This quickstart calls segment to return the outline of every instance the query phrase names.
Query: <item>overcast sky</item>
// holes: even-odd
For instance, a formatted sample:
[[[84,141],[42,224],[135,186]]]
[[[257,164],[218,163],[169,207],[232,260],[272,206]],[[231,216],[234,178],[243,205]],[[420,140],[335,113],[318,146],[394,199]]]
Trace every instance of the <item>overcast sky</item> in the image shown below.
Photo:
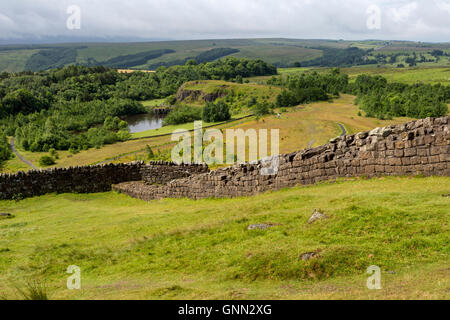
[[[34,39],[54,37],[63,37],[68,40],[87,38],[173,39],[272,37],[339,39],[382,39],[450,42],[450,0],[282,0],[0,0],[0,40],[25,39]],[[67,29],[67,21],[70,16],[66,11],[70,5],[77,5],[81,11],[81,29]],[[377,8],[380,8],[380,19],[375,18]]]

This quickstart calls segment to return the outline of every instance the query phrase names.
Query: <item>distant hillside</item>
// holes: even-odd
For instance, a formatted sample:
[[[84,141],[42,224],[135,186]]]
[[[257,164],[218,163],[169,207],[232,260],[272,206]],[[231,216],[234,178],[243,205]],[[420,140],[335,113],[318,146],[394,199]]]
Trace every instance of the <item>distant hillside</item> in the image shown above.
[[[342,67],[374,64],[392,66],[396,67],[422,65],[433,65],[446,66],[450,65],[450,44],[432,44],[411,42],[389,41],[364,41],[324,40],[268,39],[235,39],[227,40],[162,41],[158,42],[136,43],[90,43],[68,44],[38,45],[6,45],[0,46],[0,72],[18,72],[26,70],[35,71],[51,69],[74,64],[93,66],[102,65],[118,68],[127,68],[153,70],[161,66],[181,65],[192,59],[200,63],[213,61],[230,55],[239,58],[261,59],[278,67],[319,66],[337,66]]]

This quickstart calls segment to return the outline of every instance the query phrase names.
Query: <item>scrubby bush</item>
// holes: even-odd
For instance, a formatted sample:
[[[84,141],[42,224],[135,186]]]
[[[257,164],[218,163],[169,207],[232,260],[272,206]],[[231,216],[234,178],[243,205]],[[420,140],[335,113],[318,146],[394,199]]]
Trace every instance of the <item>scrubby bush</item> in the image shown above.
[[[218,122],[226,121],[231,119],[230,109],[228,105],[224,101],[220,101],[216,103],[211,103],[211,102],[206,104],[203,110],[202,119],[203,121],[211,123]]]
[[[52,157],[48,156],[42,156],[39,160],[39,165],[43,167],[50,166],[55,164],[55,160]]]
[[[197,107],[193,107],[186,105],[178,106],[168,114],[168,116],[164,119],[163,124],[166,125],[174,125],[183,124],[191,122],[202,119],[202,109]]]
[[[254,110],[255,115],[258,117],[258,118],[271,113],[271,110],[269,105],[266,100],[262,102],[258,102],[255,107]]]
[[[152,149],[149,145],[146,145],[146,150],[147,158],[148,160],[152,160],[153,159],[155,155]]]

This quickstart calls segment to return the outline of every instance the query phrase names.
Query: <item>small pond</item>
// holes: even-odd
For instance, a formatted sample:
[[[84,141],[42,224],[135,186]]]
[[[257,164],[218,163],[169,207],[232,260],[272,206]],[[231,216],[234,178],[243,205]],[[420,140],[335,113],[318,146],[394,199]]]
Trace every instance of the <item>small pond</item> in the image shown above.
[[[125,117],[124,119],[129,125],[130,133],[137,133],[146,131],[156,129],[162,128],[163,122],[164,117],[160,115],[150,114],[141,114]]]

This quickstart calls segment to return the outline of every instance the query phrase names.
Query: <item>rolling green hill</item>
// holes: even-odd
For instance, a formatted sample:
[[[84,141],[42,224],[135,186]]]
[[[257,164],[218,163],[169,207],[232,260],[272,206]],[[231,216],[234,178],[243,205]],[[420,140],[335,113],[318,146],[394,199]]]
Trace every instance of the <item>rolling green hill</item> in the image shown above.
[[[401,64],[407,64],[406,60],[416,53],[417,57],[417,64],[448,66],[450,62],[450,44],[433,44],[410,42],[388,41],[368,41],[318,40],[274,39],[235,39],[229,40],[166,41],[141,43],[91,43],[40,45],[14,45],[0,46],[0,72],[18,72],[26,70],[37,71],[75,64],[88,65],[103,65],[115,67],[152,70],[162,66],[185,64],[190,59],[195,59],[199,62],[208,62],[228,56],[234,56],[240,58],[260,59],[280,67],[307,66],[346,66],[362,64],[378,64],[394,66]],[[442,50],[443,55],[438,57],[431,54],[435,50]]]

